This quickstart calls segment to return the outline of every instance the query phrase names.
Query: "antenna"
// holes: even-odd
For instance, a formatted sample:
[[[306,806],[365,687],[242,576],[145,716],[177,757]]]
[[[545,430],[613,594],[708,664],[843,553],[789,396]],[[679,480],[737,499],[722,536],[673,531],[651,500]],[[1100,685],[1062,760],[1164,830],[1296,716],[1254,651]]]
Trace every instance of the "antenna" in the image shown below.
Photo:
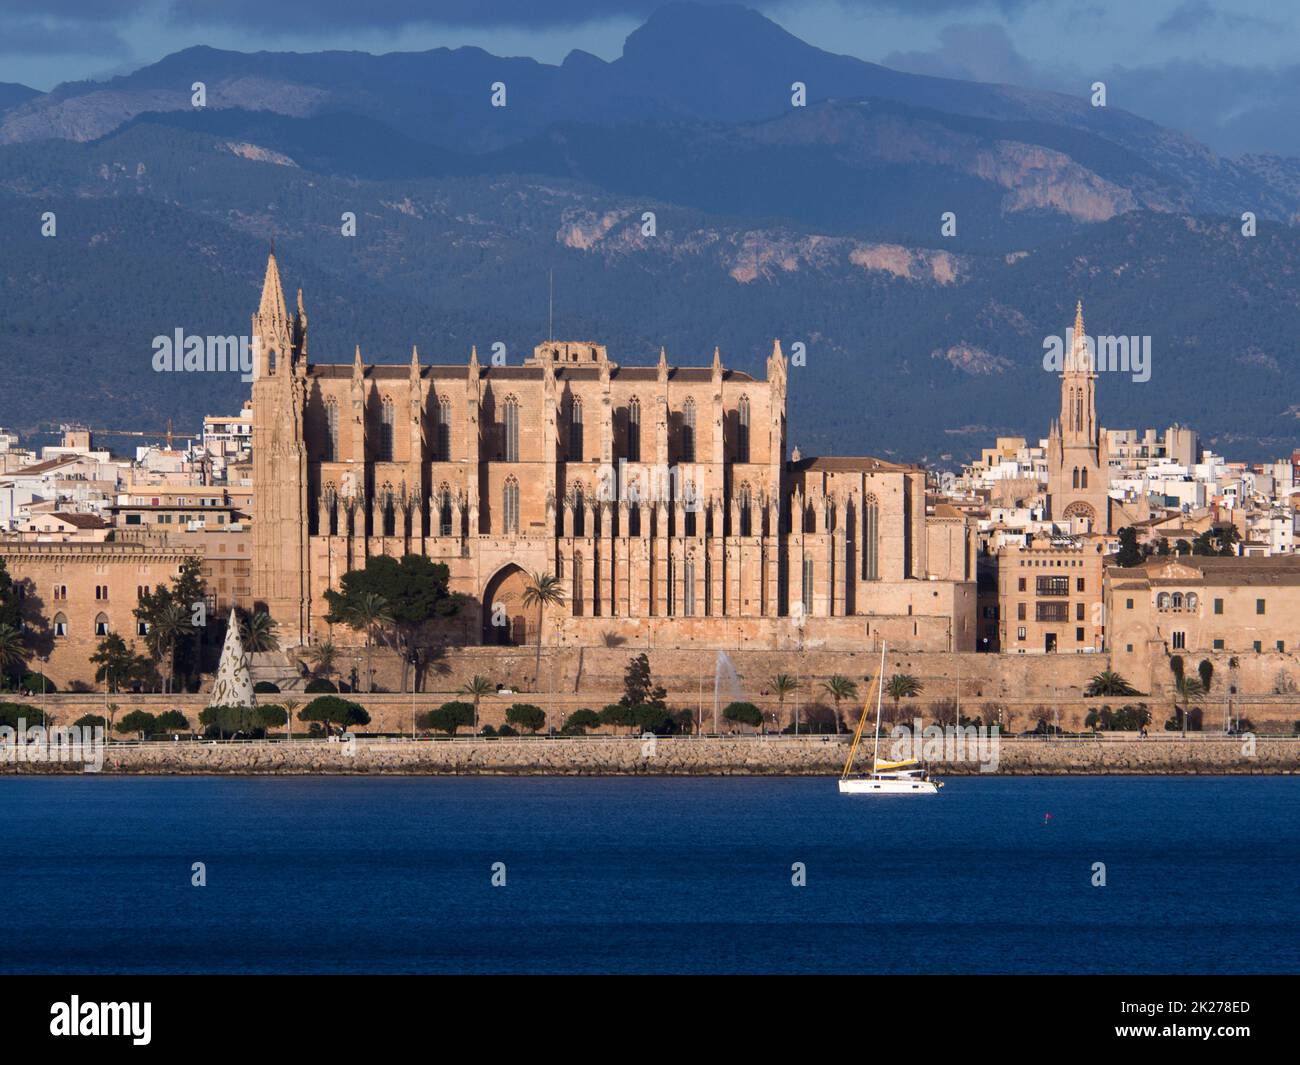
[[[548,307],[548,340],[552,341],[555,339],[553,321],[553,268],[548,271],[549,284]]]

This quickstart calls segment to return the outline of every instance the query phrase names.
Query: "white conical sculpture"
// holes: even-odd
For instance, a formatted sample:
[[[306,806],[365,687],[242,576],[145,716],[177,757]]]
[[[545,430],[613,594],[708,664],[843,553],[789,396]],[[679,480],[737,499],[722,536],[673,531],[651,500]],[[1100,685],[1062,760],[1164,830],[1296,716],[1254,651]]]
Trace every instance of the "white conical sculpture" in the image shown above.
[[[244,652],[236,613],[232,608],[215,682],[210,697],[209,706],[228,706],[251,707],[255,704],[254,692],[247,657]]]

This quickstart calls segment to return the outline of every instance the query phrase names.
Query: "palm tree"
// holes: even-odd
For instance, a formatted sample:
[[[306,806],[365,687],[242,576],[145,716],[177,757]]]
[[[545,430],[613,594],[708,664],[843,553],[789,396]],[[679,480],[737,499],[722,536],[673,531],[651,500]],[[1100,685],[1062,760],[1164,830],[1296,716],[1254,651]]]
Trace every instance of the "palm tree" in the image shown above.
[[[778,697],[779,702],[778,725],[778,732],[781,727],[781,723],[784,719],[784,704],[786,695],[798,690],[800,686],[798,681],[789,674],[782,673],[773,678],[772,686]]]
[[[536,606],[538,614],[537,621],[536,656],[533,686],[535,691],[539,688],[541,646],[544,609],[549,606],[559,606],[565,602],[565,594],[559,577],[549,573],[539,573],[532,574],[522,593],[521,602],[525,607]]]
[[[895,674],[886,682],[885,691],[892,697],[894,704],[894,708],[892,720],[897,721],[899,699],[905,697],[915,697],[923,691],[923,684],[918,678],[909,674]]]
[[[835,707],[835,721],[837,734],[841,733],[840,704],[842,700],[856,698],[858,689],[855,682],[842,675],[836,674],[822,684],[822,689],[833,699]]]
[[[327,681],[334,671],[338,654],[338,649],[331,639],[325,639],[311,646],[306,654],[315,674],[322,675]]]
[[[485,695],[491,694],[496,690],[491,682],[485,677],[476,674],[465,686],[461,688],[459,694],[471,696],[473,700],[474,712],[474,730],[478,732],[479,714],[479,706],[481,698]]]
[[[241,635],[245,651],[249,654],[268,651],[278,651],[280,646],[276,633],[279,624],[265,611],[257,611],[250,616],[248,620],[241,625]]]
[[[355,599],[349,600],[344,609],[343,620],[355,631],[364,631],[367,662],[367,692],[373,692],[372,648],[373,644],[372,635],[393,623],[394,619],[387,601],[383,596],[373,592],[365,592]]]
[[[1110,669],[1106,669],[1093,676],[1085,689],[1085,696],[1127,696],[1140,694],[1121,674]]]
[[[23,640],[22,633],[15,627],[6,624],[0,626],[0,680],[15,666],[25,664],[31,655]]]
[[[156,616],[151,635],[159,653],[159,657],[166,660],[168,664],[168,671],[165,690],[169,693],[174,689],[176,664],[175,653],[177,644],[184,633],[192,629],[190,621],[190,612],[181,604],[172,602],[162,607]]]

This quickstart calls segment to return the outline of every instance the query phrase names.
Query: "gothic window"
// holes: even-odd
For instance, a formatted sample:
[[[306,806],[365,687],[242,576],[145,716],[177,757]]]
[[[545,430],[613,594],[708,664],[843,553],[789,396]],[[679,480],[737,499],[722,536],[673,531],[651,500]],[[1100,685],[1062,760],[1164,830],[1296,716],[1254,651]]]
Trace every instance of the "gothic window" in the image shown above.
[[[513,395],[506,399],[504,406],[504,460],[508,462],[519,462],[519,405],[517,400]]]
[[[879,580],[879,503],[875,494],[868,494],[865,501],[864,512],[863,561],[863,578],[869,580]]]
[[[1075,430],[1083,430],[1082,404],[1083,402],[1081,389],[1075,391]]]
[[[67,617],[61,612],[55,615],[53,625],[55,637],[65,637],[67,634]]]
[[[383,496],[381,505],[382,519],[382,536],[395,536],[396,523],[395,500],[390,483],[386,484],[383,490]]]
[[[585,498],[581,484],[575,484],[572,491],[572,508],[573,512],[572,523],[572,535],[579,537],[585,536]]]
[[[698,494],[693,482],[687,482],[685,487],[684,502],[684,528],[683,535],[693,537],[697,535],[697,510],[699,506]]]
[[[1088,489],[1088,472],[1086,467],[1080,469],[1079,474],[1079,487],[1082,489]]]
[[[451,495],[449,487],[444,484],[440,491],[439,520],[439,536],[449,536],[453,534],[453,517]]]
[[[1173,609],[1178,610],[1182,609],[1183,605],[1183,596],[1181,592],[1176,592],[1172,594],[1172,600],[1171,604]]]
[[[573,461],[581,461],[583,453],[583,405],[581,399],[575,397],[572,402],[569,430],[569,458]]]
[[[509,477],[505,483],[503,490],[503,507],[504,531],[508,534],[519,534],[519,486],[517,480],[513,477]]]
[[[326,402],[325,409],[326,430],[325,453],[324,457],[325,461],[339,461],[339,413],[337,400],[331,398]]]
[[[438,402],[437,423],[435,432],[436,440],[435,461],[450,461],[451,457],[450,437],[451,429],[451,410],[449,398],[443,397]]]
[[[748,463],[750,459],[750,402],[748,396],[741,396],[738,412],[738,428],[736,461],[740,463]]]
[[[385,462],[393,462],[393,449],[395,418],[395,410],[392,400],[386,397],[382,400],[380,415],[380,422],[376,454],[376,461]]]
[[[1196,611],[1199,600],[1197,594],[1193,592],[1189,592],[1186,596],[1185,601],[1186,609],[1189,611]]]
[[[1169,609],[1170,598],[1169,593],[1162,592],[1157,595],[1157,610],[1165,610]]]
[[[1072,488],[1077,489],[1080,487],[1079,482],[1079,470],[1076,466],[1072,472]]]
[[[97,637],[104,637],[109,635],[109,621],[107,615],[101,613],[96,616],[94,626],[94,632]]]
[[[688,557],[683,564],[683,581],[682,614],[686,616],[693,616],[695,612],[695,564],[692,558]]]
[[[748,482],[741,485],[740,500],[740,528],[739,535],[748,537],[752,535],[751,506],[751,496]]]
[[[629,462],[639,462],[641,458],[641,410],[639,399],[635,396],[629,401],[628,414],[628,426],[627,457]]]
[[[696,406],[693,397],[688,397],[685,403],[683,411],[682,454],[681,461],[689,463],[695,462],[696,439]]]
[[[805,616],[812,615],[813,602],[814,563],[812,559],[804,559],[802,565],[803,578],[802,597],[802,603]]]

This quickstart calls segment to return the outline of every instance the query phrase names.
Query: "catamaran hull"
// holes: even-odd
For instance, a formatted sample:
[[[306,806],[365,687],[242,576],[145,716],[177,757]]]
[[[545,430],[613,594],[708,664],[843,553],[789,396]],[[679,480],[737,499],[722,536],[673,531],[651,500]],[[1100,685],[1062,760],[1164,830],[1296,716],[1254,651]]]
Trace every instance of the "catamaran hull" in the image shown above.
[[[862,778],[860,779],[841,779],[838,783],[840,793],[857,795],[880,794],[908,795],[937,794],[941,784],[931,781],[919,780]]]

